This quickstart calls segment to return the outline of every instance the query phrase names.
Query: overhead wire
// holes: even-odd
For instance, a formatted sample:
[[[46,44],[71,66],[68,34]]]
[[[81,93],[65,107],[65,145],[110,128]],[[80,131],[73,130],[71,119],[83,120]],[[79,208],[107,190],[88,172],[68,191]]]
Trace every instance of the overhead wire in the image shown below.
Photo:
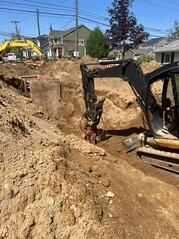
[[[148,4],[155,7],[159,7],[167,10],[178,11],[179,11],[179,8],[174,7],[176,8],[172,7],[171,8],[171,3],[170,6],[167,6],[160,4],[155,2],[155,3],[151,1],[147,0],[144,1],[140,0],[136,0],[136,1],[146,4]]]
[[[48,9],[48,12],[44,11],[40,11],[41,16],[46,17],[46,16],[51,17],[66,17],[64,18],[72,17],[74,20],[75,14],[63,13],[49,12],[49,7],[40,6],[25,4],[21,4],[23,5],[27,8],[32,7],[32,6],[36,8],[39,7],[43,7],[44,9]],[[31,15],[36,15],[36,11],[25,9],[20,9],[5,7],[0,7],[0,10],[5,11],[16,12],[21,13],[25,13]],[[79,15],[79,19],[80,19],[84,21],[94,23],[102,26],[109,27],[109,24],[104,23],[100,21],[94,20],[87,17],[82,17],[84,16]],[[157,29],[152,28],[144,27],[147,31],[153,32],[157,32],[162,34],[166,34],[166,32],[165,30]],[[22,1],[36,3],[48,6],[58,6],[59,8],[59,5],[48,3],[41,2],[37,1],[30,0],[26,1],[24,0]],[[60,7],[58,10],[63,10],[65,9],[69,11],[74,11],[75,8],[69,7],[65,7],[64,5],[64,9],[60,9]],[[15,3],[8,1],[0,1],[7,4],[12,3],[15,5],[18,4],[19,6],[19,3]],[[86,11],[82,11],[82,13],[80,14],[87,13],[92,16],[93,14]],[[107,21],[107,18],[97,15],[96,16],[100,17],[105,21]],[[69,24],[68,22],[65,26]],[[54,10],[52,7],[51,10]],[[56,7],[55,9],[56,11],[57,9]],[[149,2],[151,1],[146,1]],[[72,21],[71,19],[70,22]],[[137,0],[139,1],[141,0]]]
[[[72,19],[60,28],[60,30],[63,29],[73,21],[74,21],[75,18]]]
[[[171,2],[172,1],[164,0],[160,0],[162,1],[170,4],[171,5],[179,6],[179,4]]]
[[[0,10],[15,12],[19,12],[24,13],[24,12],[28,14],[36,15],[36,11],[30,10],[21,9],[9,8],[0,7]],[[53,13],[40,11],[40,13],[43,17],[44,15],[51,16],[56,16],[61,17],[59,16],[68,17],[75,17],[75,14],[58,13]],[[90,19],[85,17],[79,16],[79,19],[85,20],[90,22],[97,23],[97,24],[109,27],[109,24],[107,24],[94,20]],[[164,34],[164,31],[159,29],[148,28],[148,30],[154,30],[152,31],[163,32]]]
[[[48,12],[52,10],[54,11],[55,10],[60,10],[64,12],[74,12],[74,10],[72,9],[66,9],[60,8],[58,9],[54,8],[50,8],[41,6],[26,4],[22,4],[15,2],[17,3],[6,1],[2,1],[2,4],[1,5],[5,4],[4,5],[8,4],[9,7],[9,4],[14,5],[15,8],[18,4],[18,7],[21,6],[25,8],[25,10],[32,9],[33,6],[35,10],[36,9],[38,8],[47,10],[48,8]],[[5,2],[7,3],[4,3]]]
[[[11,36],[16,35],[15,33],[3,32],[5,31],[0,31],[0,36],[13,37]],[[20,37],[23,38],[31,38],[28,36],[19,34]]]
[[[25,5],[30,7],[33,6],[37,8],[38,7],[42,7],[49,10],[50,8],[49,5],[50,6],[55,7],[55,8],[55,10],[64,10],[73,11],[76,9],[74,8],[65,6],[49,3],[42,2],[31,0],[21,0],[29,3],[30,2],[38,4],[45,5],[45,7],[43,6],[32,5],[20,3],[19,4],[16,0],[16,3],[7,1],[1,1],[1,2],[9,4],[10,3],[12,4]],[[147,0],[144,1],[140,0],[135,0],[142,3],[146,3],[154,6],[167,8],[168,9],[177,10],[178,12],[179,8],[178,10],[170,7],[167,7],[161,4],[155,3],[151,1]],[[88,12],[89,11],[81,10],[79,8],[79,13],[91,16],[98,16],[96,17],[100,18],[105,21],[107,20],[107,18],[99,15]],[[166,0],[162,0],[168,3],[170,3],[170,2]],[[173,4],[178,6],[178,4],[174,4],[173,2]],[[59,8],[60,6],[61,8],[61,9]],[[54,8],[51,8],[52,9],[54,9]]]
[[[10,8],[6,8],[0,7],[0,10],[10,11],[15,12],[24,12],[34,14],[36,14],[36,11],[29,10],[23,9],[18,9]],[[61,16],[70,16],[70,17],[74,16],[74,14],[70,14],[56,13],[42,12],[41,10],[40,14],[48,15]]]
[[[27,2],[39,3],[43,5],[50,6],[55,6],[56,8],[61,7],[69,9],[75,10],[75,6],[74,8],[60,5],[49,3],[42,2],[30,0],[21,0]],[[106,18],[97,14],[92,13],[85,10],[81,10],[80,8],[78,9],[79,13],[90,14],[91,16],[95,16],[97,17],[105,20]],[[64,2],[65,2],[64,0],[61,4]]]
[[[1,1],[1,3],[6,4],[9,6],[9,4],[17,6],[16,5],[20,6],[18,5],[20,5],[29,9],[29,8],[31,9],[32,7],[37,8],[41,8],[50,10],[54,10],[58,11],[57,10],[69,12],[73,12],[75,11],[75,7],[59,6],[60,5],[51,4],[47,3],[49,4],[41,3],[36,1],[29,1],[32,2],[39,3],[43,5],[44,4],[45,4],[45,6],[37,5],[25,4],[16,2],[6,1]],[[81,10],[79,8],[79,14],[81,14],[87,16],[96,17],[101,20],[106,21],[106,17],[101,16],[93,13],[87,12],[89,11]],[[48,7],[50,6],[55,6],[53,7]]]

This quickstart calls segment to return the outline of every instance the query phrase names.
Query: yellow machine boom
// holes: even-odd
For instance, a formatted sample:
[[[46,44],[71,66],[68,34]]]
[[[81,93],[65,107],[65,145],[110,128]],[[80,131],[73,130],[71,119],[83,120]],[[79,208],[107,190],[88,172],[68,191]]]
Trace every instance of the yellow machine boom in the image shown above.
[[[13,40],[9,41],[5,41],[1,46],[0,44],[0,56],[2,56],[6,49],[10,47],[29,47],[33,49],[33,51],[35,51],[38,55],[42,56],[43,54],[41,50],[33,41],[29,40]]]

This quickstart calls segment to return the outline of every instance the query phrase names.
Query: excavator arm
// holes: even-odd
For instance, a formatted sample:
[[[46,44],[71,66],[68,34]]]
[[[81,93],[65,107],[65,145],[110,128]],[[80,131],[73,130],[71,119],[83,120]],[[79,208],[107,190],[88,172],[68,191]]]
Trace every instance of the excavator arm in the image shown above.
[[[93,63],[81,64],[82,81],[82,85],[84,93],[84,98],[86,109],[86,111],[83,116],[86,118],[87,123],[87,127],[90,127],[92,132],[93,131],[97,132],[97,125],[99,124],[101,116],[102,116],[103,106],[105,99],[99,100],[98,99],[95,93],[95,86],[94,82],[95,78],[107,78],[116,77],[124,79],[128,82],[136,97],[136,99],[142,110],[146,116],[149,129],[154,138],[159,139],[166,137],[170,137],[176,138],[176,134],[178,133],[179,123],[179,62],[175,62],[164,66],[144,76],[143,72],[140,67],[134,60],[130,59],[128,60],[112,61]],[[152,90],[152,85],[158,81],[162,82],[161,88],[162,96],[161,100],[156,97]],[[174,118],[172,121],[167,118],[167,110],[172,105],[168,102],[172,100],[172,103]],[[173,95],[170,100],[167,91],[170,85],[171,90],[170,95]],[[171,129],[175,127],[175,133],[171,136]],[[101,68],[102,65],[110,65],[110,68]],[[92,70],[89,69],[90,66],[94,66]],[[164,133],[167,132],[167,135]]]
[[[100,120],[101,114],[102,116],[102,111],[104,100],[105,99],[98,101],[97,97],[95,94],[94,78],[107,78],[116,77],[124,79],[128,82],[136,97],[136,99],[140,106],[145,113],[145,105],[146,97],[147,83],[140,67],[134,61],[130,59],[131,60],[114,61],[110,61],[97,63],[93,63],[81,64],[82,82],[84,93],[84,98],[86,109],[85,116],[87,119],[89,124],[93,126],[93,125],[97,126]],[[109,64],[113,67],[102,69],[104,68],[98,68],[93,70],[89,70],[88,67],[92,65],[105,65]],[[154,106],[154,100],[151,96],[151,100]]]
[[[10,47],[30,47],[34,51],[40,56],[44,55],[43,54],[41,50],[33,41],[29,40],[13,40],[9,41],[5,41],[0,47],[0,56],[2,56],[6,50],[7,49]]]

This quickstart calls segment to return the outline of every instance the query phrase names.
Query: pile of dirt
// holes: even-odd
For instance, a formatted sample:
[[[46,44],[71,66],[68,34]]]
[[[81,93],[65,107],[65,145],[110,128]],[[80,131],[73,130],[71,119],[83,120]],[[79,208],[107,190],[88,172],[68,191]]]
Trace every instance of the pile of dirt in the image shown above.
[[[27,66],[28,65],[20,64],[15,64],[8,63],[4,64],[0,64],[0,75],[5,75],[7,77],[15,77],[19,76],[28,75],[39,74],[41,72],[40,68],[32,69]]]
[[[149,62],[143,62],[141,65],[141,67],[144,73],[145,74],[149,73],[157,69],[162,66],[161,64],[155,61],[151,61]]]
[[[72,133],[79,120],[84,107],[82,105],[83,99],[81,85],[81,75],[79,69],[79,62],[64,60],[54,63],[49,63],[48,67],[44,68],[44,73],[55,77],[59,76],[62,87],[61,114],[58,121],[58,125],[65,127],[67,132],[64,134],[57,125],[57,121],[50,118],[46,119],[42,108],[37,107],[30,99],[20,96],[18,92],[9,87],[5,83],[0,82],[0,172],[0,214],[1,218],[0,229],[0,238],[40,238],[49,239],[53,238],[90,239],[94,238],[105,239],[130,238],[134,239],[153,238],[158,239],[179,238],[179,210],[178,193],[179,181],[176,177],[173,184],[163,182],[154,176],[148,175],[128,164],[124,159],[124,154],[120,151],[117,158],[112,155],[112,151],[117,152],[116,145],[110,145],[110,151],[103,149],[103,144],[109,144],[110,140],[97,145],[91,145]],[[97,88],[116,101],[112,103],[123,112],[127,108],[138,108],[127,102],[125,92],[120,102],[117,98],[117,92],[118,82],[113,81],[114,87],[107,91],[108,86],[102,82]],[[120,86],[121,92],[127,91],[127,84],[121,82]],[[129,102],[133,100],[129,91],[128,94]],[[111,123],[113,118],[111,111]]]

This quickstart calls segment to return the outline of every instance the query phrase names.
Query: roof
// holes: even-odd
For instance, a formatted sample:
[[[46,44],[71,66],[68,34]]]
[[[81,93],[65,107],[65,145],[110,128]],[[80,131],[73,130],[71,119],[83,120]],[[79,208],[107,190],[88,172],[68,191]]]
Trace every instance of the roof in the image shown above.
[[[75,27],[68,29],[66,32],[65,31],[63,36],[67,35],[76,30],[76,27]],[[92,31],[90,29],[85,26],[85,25],[82,24],[78,26],[78,29],[82,27],[86,28],[87,30]]]
[[[49,35],[53,35],[55,39],[56,38],[63,37],[67,35],[76,30],[76,27],[73,27],[65,31],[55,30],[51,30]],[[78,29],[82,27],[85,27],[87,30],[92,31],[90,29],[85,26],[85,25],[82,24],[78,26]]]
[[[45,34],[40,36],[41,48],[42,48],[48,44],[49,42],[48,35]],[[36,38],[39,40],[39,37]]]
[[[49,34],[51,37],[51,35],[55,37],[53,38],[58,38],[63,36],[65,31],[55,30],[51,30]]]
[[[159,37],[157,38],[153,38],[142,44],[140,44],[144,47],[157,45],[156,44],[163,40],[165,40],[165,38],[163,37]]]
[[[150,50],[152,49],[131,49],[129,50],[135,54],[137,54],[141,55],[146,54],[152,51]]]
[[[179,52],[179,40],[176,40],[166,45],[155,50],[154,49],[154,53],[167,52]]]

